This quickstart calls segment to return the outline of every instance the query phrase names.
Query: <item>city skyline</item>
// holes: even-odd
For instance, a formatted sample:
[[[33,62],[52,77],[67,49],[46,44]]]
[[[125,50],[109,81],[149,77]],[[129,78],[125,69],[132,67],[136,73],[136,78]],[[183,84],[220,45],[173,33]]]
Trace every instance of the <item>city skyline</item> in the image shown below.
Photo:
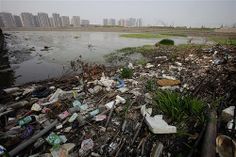
[[[23,12],[19,14],[21,15],[17,15],[7,12],[0,12],[0,27],[12,28],[15,27],[24,27],[28,28],[33,27],[40,27],[44,28],[53,27],[66,27],[71,25],[75,27],[78,27],[82,25],[86,26],[90,24],[89,20],[84,19],[80,21],[80,16],[72,16],[71,20],[69,16],[60,16],[60,14],[58,13],[52,13],[52,17],[47,14],[49,13],[39,12],[36,14],[35,15],[29,12]]]
[[[23,12],[19,14],[21,15],[17,15],[7,12],[0,12],[0,27],[12,28],[13,27],[24,27],[28,28],[33,27],[43,27],[41,28],[55,27],[55,28],[72,26],[74,27],[87,26],[91,24],[89,20],[87,19],[81,19],[80,16],[73,16],[71,17],[62,15],[62,16],[58,13],[52,13],[51,16],[47,13],[43,12],[38,12],[37,14],[33,14],[29,12]],[[132,17],[125,19],[105,18],[104,17],[102,24],[100,25],[107,26],[113,26],[134,27],[142,27],[143,23],[141,18],[133,18]]]
[[[126,19],[130,17],[137,18],[142,18],[145,25],[160,26],[176,26],[199,27],[203,26],[208,27],[218,27],[222,25],[227,26],[233,26],[236,22],[236,16],[232,16],[236,14],[236,0],[209,0],[205,1],[201,0],[190,0],[186,1],[182,0],[140,0],[127,0],[129,1],[115,0],[110,1],[104,0],[91,0],[87,1],[81,0],[70,0],[68,1],[62,0],[2,0],[0,2],[0,12],[3,11],[10,12],[14,14],[18,14],[21,12],[30,12],[34,14],[41,11],[50,14],[57,12],[66,16],[70,16],[79,15],[85,19],[89,19],[91,24],[102,24],[103,17],[119,19]]]

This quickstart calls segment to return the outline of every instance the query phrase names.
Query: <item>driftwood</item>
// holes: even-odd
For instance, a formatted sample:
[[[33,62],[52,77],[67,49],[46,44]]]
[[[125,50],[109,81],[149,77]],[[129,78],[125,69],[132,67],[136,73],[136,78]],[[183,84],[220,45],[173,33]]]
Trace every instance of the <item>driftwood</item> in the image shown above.
[[[216,114],[213,110],[212,112],[210,112],[209,118],[207,126],[206,131],[204,138],[204,141],[203,142],[201,156],[204,157],[215,157],[216,153],[216,124],[217,120],[216,118]]]

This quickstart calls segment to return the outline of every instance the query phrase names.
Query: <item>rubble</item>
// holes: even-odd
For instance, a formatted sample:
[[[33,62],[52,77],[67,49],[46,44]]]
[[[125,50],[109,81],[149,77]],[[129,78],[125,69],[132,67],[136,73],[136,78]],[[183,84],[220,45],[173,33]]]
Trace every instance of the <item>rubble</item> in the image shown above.
[[[102,71],[98,68],[99,73],[96,72],[96,66],[84,68],[84,72],[75,76],[71,76],[59,79],[48,80],[32,84],[32,83],[1,90],[0,101],[0,152],[14,156],[92,156],[96,157],[101,156],[176,156],[182,153],[187,156],[189,152],[194,152],[196,156],[200,156],[199,146],[205,132],[207,119],[206,116],[210,110],[217,110],[217,120],[221,124],[217,130],[219,134],[224,134],[235,140],[235,93],[236,89],[235,74],[235,55],[229,51],[226,52],[230,56],[225,63],[215,64],[214,59],[214,51],[223,52],[220,48],[213,47],[212,50],[192,50],[183,57],[179,54],[174,60],[170,55],[157,54],[150,56],[150,63],[141,66],[134,63],[127,64],[127,68],[133,69],[128,78],[123,78],[121,75],[120,67],[116,68],[106,69]],[[198,104],[200,101],[185,99],[182,103],[178,112],[176,107],[166,109],[159,104],[155,103],[157,93],[162,91],[171,90],[179,94],[180,98],[191,95],[193,97],[201,100],[206,104],[203,113],[204,117],[198,117]],[[188,106],[183,103],[193,102],[192,106]],[[187,134],[179,136],[182,130]],[[148,89],[147,82],[151,83]],[[189,115],[185,114],[187,109]],[[221,145],[219,141],[217,147]],[[195,116],[199,118],[191,118]]]

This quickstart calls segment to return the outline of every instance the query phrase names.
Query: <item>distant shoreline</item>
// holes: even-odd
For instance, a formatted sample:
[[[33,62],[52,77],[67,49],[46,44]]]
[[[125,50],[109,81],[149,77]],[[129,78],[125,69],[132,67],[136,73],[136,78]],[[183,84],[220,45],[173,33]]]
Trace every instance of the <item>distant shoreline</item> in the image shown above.
[[[182,34],[188,36],[214,36],[231,37],[236,38],[236,28],[223,29],[203,28],[204,29],[198,28],[190,28],[178,27],[174,28],[170,27],[113,27],[93,26],[88,26],[86,27],[80,27],[72,28],[74,27],[62,28],[42,28],[38,27],[30,28],[19,27],[15,28],[2,28],[3,31],[72,31],[91,32],[114,32],[133,33],[177,33]]]

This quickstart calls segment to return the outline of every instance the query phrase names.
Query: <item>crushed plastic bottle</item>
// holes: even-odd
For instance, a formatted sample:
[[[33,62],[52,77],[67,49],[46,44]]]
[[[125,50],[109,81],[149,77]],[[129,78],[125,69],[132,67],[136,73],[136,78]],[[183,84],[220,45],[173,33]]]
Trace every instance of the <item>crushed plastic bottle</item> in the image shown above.
[[[18,123],[21,127],[22,126],[26,125],[31,122],[35,121],[37,119],[33,116],[28,116],[26,117],[25,117],[19,120]]]

